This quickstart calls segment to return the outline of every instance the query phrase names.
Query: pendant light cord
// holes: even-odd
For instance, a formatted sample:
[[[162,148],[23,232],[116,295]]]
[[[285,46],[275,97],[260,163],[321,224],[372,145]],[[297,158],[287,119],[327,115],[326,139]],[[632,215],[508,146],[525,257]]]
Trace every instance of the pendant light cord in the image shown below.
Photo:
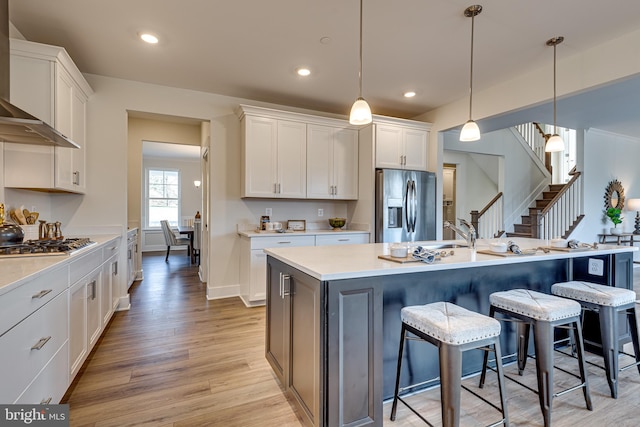
[[[473,119],[472,118],[472,108],[473,86],[473,62],[474,54],[473,56],[474,50],[474,26],[475,14],[471,16],[472,20],[471,31],[471,42],[470,65],[470,85],[469,108],[469,120]]]
[[[554,134],[557,135],[556,114],[556,51],[557,43],[554,43],[553,47],[554,49],[554,69],[553,82],[554,90],[553,110],[554,130]]]
[[[362,44],[363,38],[363,0],[360,0],[360,23],[359,46],[359,98],[362,98],[362,81],[363,59],[363,42]]]

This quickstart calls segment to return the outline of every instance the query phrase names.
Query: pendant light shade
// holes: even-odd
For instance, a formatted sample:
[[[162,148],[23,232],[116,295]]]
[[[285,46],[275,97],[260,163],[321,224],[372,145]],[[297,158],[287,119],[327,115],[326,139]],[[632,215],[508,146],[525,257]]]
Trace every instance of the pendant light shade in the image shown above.
[[[480,131],[478,126],[475,121],[471,120],[466,122],[461,131],[459,140],[463,142],[469,142],[476,141],[480,139]]]
[[[563,139],[558,135],[556,121],[556,46],[564,41],[564,37],[560,36],[548,40],[546,43],[547,46],[553,46],[554,50],[554,57],[553,80],[553,114],[554,132],[552,136],[547,140],[545,147],[545,152],[557,152],[564,151],[565,148]]]
[[[465,9],[464,16],[472,18],[471,35],[471,47],[470,70],[470,78],[469,115],[469,119],[465,124],[460,133],[460,141],[465,142],[472,142],[480,139],[480,131],[478,125],[472,119],[472,109],[473,87],[473,64],[474,42],[474,17],[481,13],[482,9],[482,5],[472,5]]]
[[[363,0],[360,0],[360,23],[359,46],[359,95],[351,109],[349,122],[353,125],[364,125],[372,122],[372,115],[371,110],[367,102],[362,96],[362,80],[363,58],[363,50],[362,46],[363,42]]]

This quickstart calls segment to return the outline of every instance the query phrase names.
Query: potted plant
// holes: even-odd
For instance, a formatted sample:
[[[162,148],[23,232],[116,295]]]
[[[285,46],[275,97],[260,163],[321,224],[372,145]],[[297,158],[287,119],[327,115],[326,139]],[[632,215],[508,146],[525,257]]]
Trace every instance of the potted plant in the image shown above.
[[[610,228],[610,234],[622,234],[622,230],[617,229],[618,224],[622,223],[623,217],[621,217],[621,211],[619,208],[615,208],[611,207],[606,210],[605,214],[610,220],[614,224],[614,228]]]

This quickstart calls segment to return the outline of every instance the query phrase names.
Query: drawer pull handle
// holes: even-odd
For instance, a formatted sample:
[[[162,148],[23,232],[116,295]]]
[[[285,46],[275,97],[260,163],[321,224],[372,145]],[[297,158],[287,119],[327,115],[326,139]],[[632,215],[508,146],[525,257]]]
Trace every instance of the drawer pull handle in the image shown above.
[[[32,299],[38,299],[43,297],[49,293],[52,292],[52,289],[48,289],[46,290],[42,290],[39,292],[33,295],[32,294]]]
[[[52,400],[52,397],[47,398],[49,399],[43,399],[40,403],[41,405],[45,405],[49,404]]]
[[[51,336],[47,336],[49,337],[44,337],[39,340],[35,345],[31,347],[31,350],[40,350],[51,338]]]
[[[343,239],[338,239],[338,241],[345,242],[347,242],[351,240],[347,238],[341,238]]]
[[[291,241],[279,241],[278,244],[291,244]]]

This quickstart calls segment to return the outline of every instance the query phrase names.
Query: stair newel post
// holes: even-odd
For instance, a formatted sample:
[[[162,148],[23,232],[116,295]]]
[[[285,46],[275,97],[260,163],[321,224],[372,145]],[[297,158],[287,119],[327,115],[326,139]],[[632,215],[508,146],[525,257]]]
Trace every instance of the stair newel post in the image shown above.
[[[478,233],[477,237],[480,238],[484,236],[480,236],[479,221],[479,211],[475,210],[470,211],[471,219],[471,223],[472,225]]]
[[[540,229],[542,217],[540,209],[536,209],[530,214],[531,230],[531,238],[537,239],[541,238],[541,229]]]

